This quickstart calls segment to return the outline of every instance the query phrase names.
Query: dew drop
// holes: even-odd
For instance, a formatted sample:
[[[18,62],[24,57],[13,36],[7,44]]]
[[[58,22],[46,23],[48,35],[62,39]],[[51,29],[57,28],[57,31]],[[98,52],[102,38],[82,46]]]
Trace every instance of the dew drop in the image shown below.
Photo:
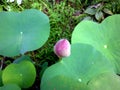
[[[19,75],[22,76],[22,74]]]
[[[94,64],[94,62],[91,63]]]
[[[21,36],[23,33],[24,32],[20,32]]]
[[[81,82],[83,81],[79,78],[78,81]]]
[[[107,47],[107,45],[104,45],[105,50]]]
[[[61,60],[60,63],[63,63],[63,60]]]

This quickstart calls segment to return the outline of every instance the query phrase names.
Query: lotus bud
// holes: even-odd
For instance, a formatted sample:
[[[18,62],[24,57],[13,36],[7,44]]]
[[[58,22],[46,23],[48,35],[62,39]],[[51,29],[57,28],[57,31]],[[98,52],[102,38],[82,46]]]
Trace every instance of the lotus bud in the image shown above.
[[[69,41],[66,39],[61,39],[55,44],[54,48],[54,52],[59,58],[66,57],[70,56],[71,52],[71,47]]]

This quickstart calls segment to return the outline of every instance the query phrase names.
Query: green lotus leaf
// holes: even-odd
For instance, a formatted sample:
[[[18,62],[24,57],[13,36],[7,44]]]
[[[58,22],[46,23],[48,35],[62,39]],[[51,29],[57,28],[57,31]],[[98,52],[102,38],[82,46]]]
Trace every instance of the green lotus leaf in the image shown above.
[[[91,45],[103,54],[104,54],[106,58],[111,61],[113,65],[116,72],[116,73],[120,73],[120,48],[119,50],[120,46],[120,24],[119,26],[120,22],[120,15],[118,14],[119,15],[114,15],[107,18],[101,23],[99,24],[95,22],[89,21],[83,21],[76,26],[73,32],[72,37],[72,41],[73,45],[75,43],[82,43]]]
[[[22,88],[27,88],[33,85],[34,82],[36,77],[36,71],[34,66],[31,61],[25,60],[23,61],[22,61],[18,63],[13,63],[7,66],[4,70],[2,76],[3,83],[4,85],[7,84],[13,83],[18,85]]]
[[[88,85],[90,88],[90,90],[120,90],[120,77],[113,73],[105,73],[98,75],[98,76],[93,78],[88,84]]]
[[[0,12],[0,55],[9,56],[13,56],[21,54],[24,54],[25,52],[35,50],[39,48],[45,43],[48,38],[50,30],[49,20],[47,16],[45,14],[38,10],[32,9],[28,9],[21,12],[4,12],[6,11]]]
[[[41,90],[54,90],[54,87],[57,90],[74,90],[72,89],[70,88],[76,87],[76,89],[75,90],[84,90],[85,86],[87,88],[87,86],[86,86],[89,80],[93,79],[92,78],[97,76],[102,73],[107,72],[114,72],[112,65],[109,60],[106,59],[101,53],[91,46],[90,45],[82,44],[72,44],[71,53],[70,57],[64,58],[59,62],[46,69],[46,70],[43,75],[41,83]],[[90,90],[89,89],[85,89],[88,90]],[[49,89],[50,88],[52,89]]]

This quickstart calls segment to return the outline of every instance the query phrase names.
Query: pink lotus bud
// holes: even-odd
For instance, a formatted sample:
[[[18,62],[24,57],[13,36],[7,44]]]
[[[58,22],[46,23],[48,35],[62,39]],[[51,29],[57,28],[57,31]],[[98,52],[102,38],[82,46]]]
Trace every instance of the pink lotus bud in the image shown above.
[[[66,39],[62,39],[60,40],[56,43],[54,47],[54,51],[57,56],[61,58],[62,57],[66,57],[70,56],[71,52],[71,47],[69,41]]]

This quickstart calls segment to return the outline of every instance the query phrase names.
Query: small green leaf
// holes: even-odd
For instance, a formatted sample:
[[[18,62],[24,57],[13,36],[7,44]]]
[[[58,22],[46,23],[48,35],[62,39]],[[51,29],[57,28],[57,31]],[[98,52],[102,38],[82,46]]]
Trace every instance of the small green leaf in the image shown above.
[[[87,20],[92,21],[94,19],[92,17],[88,16],[86,17],[82,20]]]
[[[18,85],[22,88],[27,88],[31,86],[32,86],[33,82],[34,83],[36,75],[36,71],[34,65],[29,61],[26,60],[19,63],[20,64],[16,64],[14,63],[9,65],[4,69],[2,77],[3,83],[4,84],[6,84],[13,83]]]
[[[96,12],[95,17],[98,21],[100,21],[104,19],[104,17],[103,12],[99,11],[100,12]]]
[[[0,87],[0,90],[21,90],[21,89],[18,85],[14,84],[5,84],[4,86]]]
[[[96,9],[91,7],[88,8],[83,12],[90,15],[95,15],[96,11]]]
[[[0,86],[2,86],[3,85],[2,80],[2,70],[0,70]]]
[[[103,9],[104,13],[111,15],[113,15],[112,11],[108,10],[110,9],[105,8]]]

